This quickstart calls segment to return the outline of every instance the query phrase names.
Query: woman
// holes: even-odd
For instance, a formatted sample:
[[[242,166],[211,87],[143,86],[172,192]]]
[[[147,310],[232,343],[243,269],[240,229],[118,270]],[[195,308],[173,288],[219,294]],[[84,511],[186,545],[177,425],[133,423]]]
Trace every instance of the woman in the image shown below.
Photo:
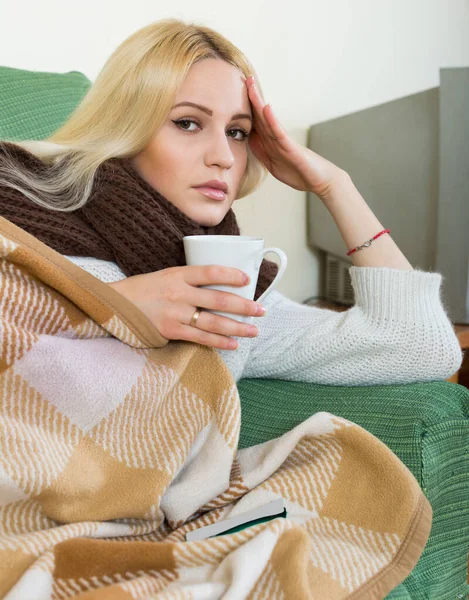
[[[265,104],[251,64],[233,44],[209,28],[169,19],[146,26],[124,41],[111,56],[78,108],[55,134],[43,142],[5,143],[1,145],[0,178],[0,214],[114,287],[142,310],[165,338],[190,341],[215,347],[235,377],[267,377],[339,385],[375,385],[446,379],[459,369],[462,359],[459,344],[440,297],[442,274],[414,270],[356,189],[349,175],[331,162],[293,141],[278,121],[270,105]],[[350,274],[357,304],[342,313],[301,305],[274,291],[265,299],[266,314],[253,326],[254,317],[263,316],[262,306],[232,294],[197,287],[211,284],[246,285],[244,274],[234,268],[185,266],[182,236],[197,234],[240,234],[231,204],[255,190],[268,172],[293,189],[314,192],[330,212],[348,249],[354,249]],[[277,271],[274,263],[263,261],[255,298],[268,286]],[[203,310],[214,309],[252,317],[247,325]],[[199,186],[214,179],[225,191],[217,195]],[[381,232],[371,245],[358,248]]]

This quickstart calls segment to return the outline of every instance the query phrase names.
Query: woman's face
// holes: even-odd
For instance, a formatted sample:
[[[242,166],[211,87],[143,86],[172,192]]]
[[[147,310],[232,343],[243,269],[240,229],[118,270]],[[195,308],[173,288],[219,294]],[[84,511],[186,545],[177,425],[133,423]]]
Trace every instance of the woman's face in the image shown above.
[[[252,113],[244,76],[237,68],[220,59],[205,59],[192,66],[176,98],[174,105],[165,122],[151,140],[147,147],[132,159],[134,167],[147,182],[190,218],[204,226],[215,226],[221,222],[236,198],[241,180],[246,168],[248,143],[247,138],[252,126]],[[227,184],[228,190],[221,199],[211,199],[195,188],[210,180],[217,180]],[[201,106],[177,106],[181,103],[192,103]]]

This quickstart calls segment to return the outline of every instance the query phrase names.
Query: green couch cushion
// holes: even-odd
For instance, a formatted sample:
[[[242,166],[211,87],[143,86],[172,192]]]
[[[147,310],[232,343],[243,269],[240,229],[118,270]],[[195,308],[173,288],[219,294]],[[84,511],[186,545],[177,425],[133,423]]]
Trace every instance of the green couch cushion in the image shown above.
[[[405,581],[387,596],[387,600],[457,599],[462,594],[465,599],[468,592],[467,577],[469,532],[469,390],[460,385],[442,381],[401,385],[350,386],[332,386],[261,379],[242,379],[238,384],[241,401],[242,417],[239,448],[251,446],[282,435],[316,412],[325,411],[348,419],[364,428],[385,443],[413,473],[430,502],[433,510],[432,532],[426,547],[417,565]]]
[[[0,67],[0,96],[1,100],[0,119],[0,139],[12,141],[31,139],[44,139],[58,129],[72,112],[88,90],[91,84],[84,74],[74,71],[66,73],[56,73],[40,72],[4,67]]]

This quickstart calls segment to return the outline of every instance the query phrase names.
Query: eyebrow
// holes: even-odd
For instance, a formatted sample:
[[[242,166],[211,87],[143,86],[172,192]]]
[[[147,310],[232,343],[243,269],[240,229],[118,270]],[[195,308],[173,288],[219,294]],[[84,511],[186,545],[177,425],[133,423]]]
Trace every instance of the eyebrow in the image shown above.
[[[210,116],[213,116],[213,111],[205,106],[201,105],[191,102],[182,102],[177,104],[172,107],[173,109],[182,106],[190,106],[201,110]],[[250,120],[252,123],[252,118],[250,114],[244,113],[238,113],[233,115],[232,119],[239,119],[244,118]]]

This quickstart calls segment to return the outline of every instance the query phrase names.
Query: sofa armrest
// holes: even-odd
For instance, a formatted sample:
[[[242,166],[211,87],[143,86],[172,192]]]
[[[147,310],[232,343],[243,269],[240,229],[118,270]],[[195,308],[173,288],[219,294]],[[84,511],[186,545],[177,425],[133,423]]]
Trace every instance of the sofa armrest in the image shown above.
[[[388,596],[388,600],[447,598],[467,597],[468,588],[467,579],[469,536],[469,390],[458,384],[443,381],[409,384],[369,386],[332,386],[264,379],[242,379],[237,383],[241,401],[241,427],[239,448],[251,446],[277,437],[294,427],[316,412],[326,411],[349,420],[364,428],[385,443],[413,473],[432,506],[433,512],[432,532],[419,562],[405,581]]]

